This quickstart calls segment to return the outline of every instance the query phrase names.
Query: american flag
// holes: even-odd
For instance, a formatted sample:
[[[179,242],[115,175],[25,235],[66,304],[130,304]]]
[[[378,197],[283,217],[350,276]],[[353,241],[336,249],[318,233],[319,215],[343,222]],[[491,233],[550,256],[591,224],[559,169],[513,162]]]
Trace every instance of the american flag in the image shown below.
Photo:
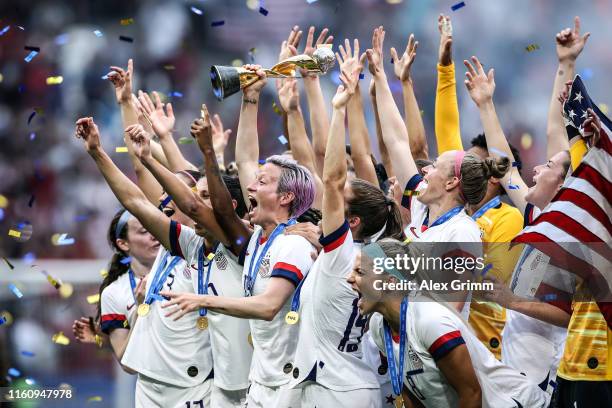
[[[609,327],[612,328],[612,232],[612,147],[610,140],[612,123],[590,98],[580,77],[577,75],[572,85],[569,97],[563,106],[569,135],[578,134],[585,137],[592,133],[590,129],[584,129],[584,123],[587,118],[587,108],[591,108],[601,120],[602,128],[599,140],[587,152],[579,165],[565,181],[562,187],[550,203],[535,220],[520,233],[513,241],[531,244],[550,257],[550,263],[577,275],[584,280],[597,303]]]

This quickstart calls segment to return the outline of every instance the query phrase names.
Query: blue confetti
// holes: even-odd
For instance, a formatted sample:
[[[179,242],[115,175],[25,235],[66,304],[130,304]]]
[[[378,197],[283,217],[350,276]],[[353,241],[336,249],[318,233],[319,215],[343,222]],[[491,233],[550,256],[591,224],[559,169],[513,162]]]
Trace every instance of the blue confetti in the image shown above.
[[[287,138],[284,135],[280,134],[282,135],[278,136],[278,140],[284,145],[289,143],[288,142]]]
[[[25,380],[26,384],[32,386],[30,385],[35,385],[36,383],[36,381],[34,379],[30,378],[26,378]]]
[[[263,159],[259,159],[261,160],[258,160],[258,163],[261,165],[265,164],[267,162]]]
[[[65,33],[57,36],[56,37],[54,41],[56,45],[62,45],[66,44],[69,40],[69,34]]]
[[[193,6],[190,8],[193,13],[198,15],[202,15],[203,13],[203,11]]]
[[[39,53],[36,51],[31,51],[24,59],[24,61],[28,62],[28,63]]]
[[[131,257],[126,257],[120,260],[121,265],[122,264],[125,265],[130,263],[131,261]]]
[[[9,368],[8,370],[8,374],[13,377],[17,377],[21,376],[21,373],[18,369],[14,368]]]
[[[259,9],[259,13],[265,16],[267,16],[269,13],[269,11],[263,7],[260,7]]]
[[[456,11],[461,8],[465,6],[465,1],[464,3],[463,1],[456,4],[451,7],[452,11]]]
[[[22,258],[24,262],[31,265],[32,264],[36,261],[36,257],[34,253],[30,252],[28,252]]]
[[[174,97],[182,98],[183,96],[184,95],[180,92],[175,91],[171,93],[167,96]]]
[[[307,3],[310,4],[311,4],[317,1],[318,0],[307,0]]]
[[[236,245],[241,245],[243,243],[243,239],[242,238],[238,238],[236,241]]]
[[[481,273],[481,275],[483,278],[493,266],[492,264],[489,264],[485,266],[485,269],[484,267]]]
[[[0,326],[6,323],[7,320],[6,319],[4,316],[0,316]]]
[[[512,190],[517,190],[521,188],[517,185],[513,184],[509,184],[508,187],[508,188]]]
[[[542,297],[543,302],[544,301],[551,301],[557,299],[557,295],[555,294],[547,294]]]
[[[35,132],[31,132],[29,137],[30,141],[33,141],[36,137],[36,136]]]
[[[213,21],[211,24],[212,28],[213,27],[223,26],[225,23],[225,21],[223,20],[219,20],[221,21]]]
[[[4,211],[1,207],[0,210],[0,221],[4,219],[4,215],[5,215]]]
[[[103,33],[99,30],[94,30],[93,33],[98,37],[102,37],[103,35]]]
[[[5,33],[9,31],[10,27],[10,25],[5,27],[1,30],[3,31],[0,31],[0,36],[4,35]]]
[[[362,72],[361,74],[360,72],[359,77],[360,80],[365,78],[365,76]]]
[[[18,298],[22,298],[23,296],[22,292],[12,283],[11,283],[7,285],[10,291]]]
[[[28,357],[34,357],[35,355],[35,353],[29,351],[23,350],[22,352],[21,350],[21,355]]]

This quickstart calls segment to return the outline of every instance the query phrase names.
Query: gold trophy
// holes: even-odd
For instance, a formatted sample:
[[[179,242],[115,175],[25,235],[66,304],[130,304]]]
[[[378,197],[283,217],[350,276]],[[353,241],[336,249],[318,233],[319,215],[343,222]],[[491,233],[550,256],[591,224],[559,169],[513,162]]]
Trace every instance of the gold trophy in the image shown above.
[[[335,56],[330,45],[319,45],[311,57],[305,54],[294,56],[279,62],[270,69],[264,69],[268,78],[295,78],[299,77],[296,72],[298,67],[306,70],[308,74],[320,75],[325,74],[335,65]],[[257,81],[258,77],[256,73],[240,67],[224,66],[212,65],[210,72],[214,95],[220,101]]]

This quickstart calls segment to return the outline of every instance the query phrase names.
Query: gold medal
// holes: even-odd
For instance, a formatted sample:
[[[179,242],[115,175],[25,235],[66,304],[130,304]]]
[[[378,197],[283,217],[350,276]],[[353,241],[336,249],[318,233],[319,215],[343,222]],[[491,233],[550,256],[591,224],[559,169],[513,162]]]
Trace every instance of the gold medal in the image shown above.
[[[137,311],[138,316],[143,317],[147,315],[149,313],[150,309],[150,305],[146,303],[143,303],[139,305]]]
[[[298,313],[294,311],[291,311],[287,313],[285,318],[285,322],[290,325],[293,325],[297,323],[299,319],[299,315]]]
[[[197,320],[197,324],[196,325],[198,329],[202,330],[206,330],[208,327],[208,318],[204,316],[200,316]]]

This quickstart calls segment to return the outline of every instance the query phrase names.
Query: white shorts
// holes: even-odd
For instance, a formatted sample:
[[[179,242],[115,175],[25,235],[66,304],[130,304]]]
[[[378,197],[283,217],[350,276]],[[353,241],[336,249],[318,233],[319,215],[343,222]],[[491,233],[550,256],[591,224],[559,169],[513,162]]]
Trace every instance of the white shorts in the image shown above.
[[[239,408],[243,407],[246,401],[246,397],[247,389],[235,390],[226,390],[219,387],[213,384],[211,396],[210,401],[210,408]]]
[[[301,390],[297,389],[288,389],[286,385],[273,387],[269,387],[253,381],[249,387],[248,390],[246,402],[244,406],[246,408],[300,408],[301,406],[300,402]]]
[[[160,382],[146,376],[139,374],[136,382],[135,403],[135,408],[150,408],[154,407],[165,408],[183,408],[187,407],[194,408],[208,408],[210,403],[213,379],[208,379],[201,384],[196,386],[184,388]]]
[[[365,389],[359,389],[347,391],[334,391],[314,382],[308,382],[302,387],[301,402],[301,408],[308,408],[344,407],[357,408],[381,408],[381,396],[380,389],[376,388]]]

